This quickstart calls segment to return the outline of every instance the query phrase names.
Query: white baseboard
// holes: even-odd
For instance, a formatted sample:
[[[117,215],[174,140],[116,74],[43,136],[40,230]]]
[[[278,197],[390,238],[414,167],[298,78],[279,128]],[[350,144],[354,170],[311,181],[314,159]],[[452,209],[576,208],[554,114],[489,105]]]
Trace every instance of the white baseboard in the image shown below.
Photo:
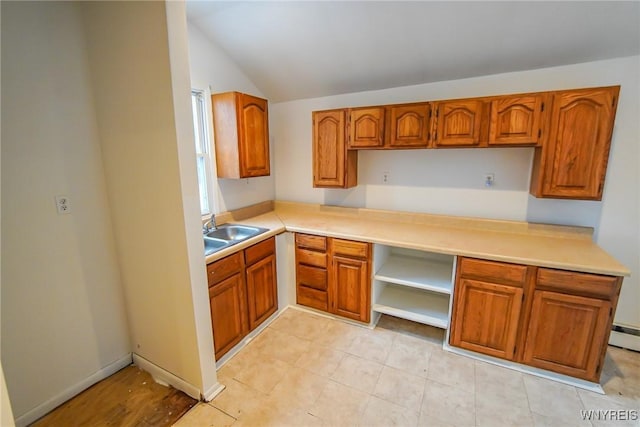
[[[609,340],[609,344],[615,346],[637,351],[640,351],[640,336],[615,331],[611,331]]]
[[[523,373],[528,374],[573,386],[600,394],[605,394],[600,384],[548,371],[506,360],[496,358],[456,347],[450,346],[447,342],[443,342],[443,349],[450,352],[499,366],[515,370]]]
[[[17,427],[22,427],[31,424],[54,409],[98,382],[104,379],[132,363],[132,354],[130,352],[121,358],[97,371],[88,377],[68,388],[29,411],[15,420]]]
[[[200,389],[197,387],[180,378],[168,371],[167,371],[137,354],[133,352],[133,363],[150,374],[157,383],[164,385],[169,385],[177,389],[182,391],[194,399],[200,400],[201,396]]]
[[[219,395],[226,387],[218,382],[215,382],[217,383],[204,393],[203,398],[206,402],[209,402]]]

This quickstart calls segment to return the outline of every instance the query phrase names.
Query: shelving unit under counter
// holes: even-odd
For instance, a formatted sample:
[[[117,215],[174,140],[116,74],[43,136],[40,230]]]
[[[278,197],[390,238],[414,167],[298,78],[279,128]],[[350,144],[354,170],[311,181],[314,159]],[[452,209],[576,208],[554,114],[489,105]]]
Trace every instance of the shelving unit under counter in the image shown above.
[[[372,311],[373,309],[375,322],[382,313],[441,328],[446,330],[449,324],[455,257],[414,250],[377,245],[374,250],[374,278]]]

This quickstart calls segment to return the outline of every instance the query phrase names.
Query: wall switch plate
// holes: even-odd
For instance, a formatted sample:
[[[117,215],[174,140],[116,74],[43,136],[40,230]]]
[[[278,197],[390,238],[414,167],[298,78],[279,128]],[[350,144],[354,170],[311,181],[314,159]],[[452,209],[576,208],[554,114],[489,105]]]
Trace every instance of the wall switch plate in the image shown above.
[[[486,173],[484,176],[484,183],[485,187],[492,187],[494,183],[495,179],[495,177],[493,173]]]
[[[57,213],[60,214],[68,214],[71,212],[71,208],[70,203],[68,196],[63,195],[59,195],[55,197]]]

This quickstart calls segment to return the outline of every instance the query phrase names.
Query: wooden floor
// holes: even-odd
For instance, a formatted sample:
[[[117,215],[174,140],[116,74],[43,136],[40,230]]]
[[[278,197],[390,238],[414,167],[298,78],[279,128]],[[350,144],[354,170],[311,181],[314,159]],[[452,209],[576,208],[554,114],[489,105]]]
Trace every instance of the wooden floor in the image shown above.
[[[143,427],[152,426],[170,426],[196,404],[196,400],[175,389],[157,384],[148,373],[135,366],[131,365],[86,390],[34,423],[33,426],[43,427],[48,426],[135,426]]]

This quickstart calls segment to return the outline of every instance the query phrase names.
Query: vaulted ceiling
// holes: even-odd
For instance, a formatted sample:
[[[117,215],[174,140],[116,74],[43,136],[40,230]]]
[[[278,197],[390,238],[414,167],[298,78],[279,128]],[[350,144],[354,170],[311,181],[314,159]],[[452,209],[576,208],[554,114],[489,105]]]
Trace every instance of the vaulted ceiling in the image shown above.
[[[293,2],[187,1],[188,25],[194,25],[228,54],[267,97],[274,102],[401,86],[562,65],[640,54],[640,2],[596,1],[551,2],[525,1],[502,2],[370,1],[303,1]]]

